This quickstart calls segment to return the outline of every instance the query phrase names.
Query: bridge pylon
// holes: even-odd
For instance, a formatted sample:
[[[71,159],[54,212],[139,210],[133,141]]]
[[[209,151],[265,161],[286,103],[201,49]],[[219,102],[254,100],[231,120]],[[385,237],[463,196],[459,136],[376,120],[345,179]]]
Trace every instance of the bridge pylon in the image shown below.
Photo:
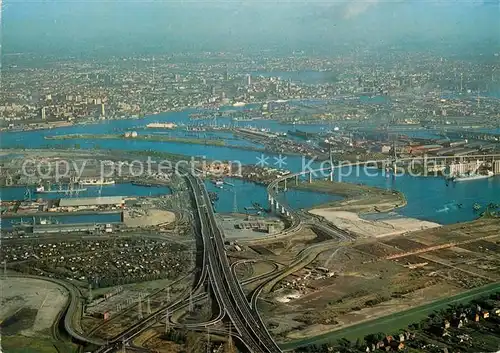
[[[168,333],[170,329],[169,322],[169,312],[168,307],[165,314],[165,333]]]
[[[138,317],[139,319],[143,319],[142,306],[141,300],[141,296],[139,296],[138,305]]]

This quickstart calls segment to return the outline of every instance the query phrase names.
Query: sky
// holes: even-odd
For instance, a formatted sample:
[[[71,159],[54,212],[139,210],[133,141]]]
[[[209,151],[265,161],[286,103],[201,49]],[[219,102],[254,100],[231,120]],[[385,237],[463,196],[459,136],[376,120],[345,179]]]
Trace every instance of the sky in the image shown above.
[[[500,0],[494,0],[265,0],[243,1],[219,0],[188,1],[122,0],[4,0],[2,8],[2,48],[4,53],[43,53],[84,55],[154,53],[188,51],[226,51],[279,49],[285,51],[307,50],[334,51],[340,48],[362,48],[367,45],[461,46],[465,49],[469,44],[486,43],[488,47],[500,46]]]

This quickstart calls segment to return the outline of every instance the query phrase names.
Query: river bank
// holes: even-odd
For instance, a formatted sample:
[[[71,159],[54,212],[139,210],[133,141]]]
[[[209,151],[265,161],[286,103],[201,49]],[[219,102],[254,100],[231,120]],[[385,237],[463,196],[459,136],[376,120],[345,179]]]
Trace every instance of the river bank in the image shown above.
[[[227,146],[224,140],[207,139],[187,138],[180,137],[162,136],[147,134],[149,135],[125,136],[126,135],[112,134],[67,134],[65,135],[61,135],[45,136],[44,138],[48,140],[61,140],[84,139],[114,140],[120,140],[124,139],[133,140],[143,140],[157,142],[169,142],[191,144],[196,144],[218,146]]]
[[[401,192],[362,185],[324,181],[315,181],[311,183],[303,183],[295,187],[306,190],[336,194],[344,197],[344,199],[317,206],[309,210],[309,213],[322,217],[341,229],[346,230],[361,237],[381,237],[399,235],[414,231],[439,227],[439,223],[422,220],[410,217],[401,217],[396,214],[382,219],[363,219],[362,215],[372,213],[386,213],[406,205],[407,201],[403,193]]]
[[[232,149],[241,150],[264,153],[269,152],[267,148],[249,146],[233,144],[228,144],[224,139],[204,139],[180,137],[168,136],[161,136],[153,134],[144,135],[128,136],[117,134],[66,134],[64,135],[59,135],[45,136],[44,140],[73,140],[77,139],[82,140],[122,140],[148,142],[163,142],[190,145],[196,145],[220,147],[226,147]],[[293,153],[285,153],[283,154],[296,156],[299,154],[291,152]]]
[[[332,182],[324,180],[316,180],[311,183],[301,183],[297,185],[290,185],[290,188],[296,188],[300,190],[312,191],[333,194],[343,197],[345,199],[317,206],[315,209],[320,209],[325,208],[342,211],[348,210],[355,213],[382,212],[388,212],[406,205],[407,201],[403,193],[395,190],[386,190],[381,188],[359,184],[340,182]]]

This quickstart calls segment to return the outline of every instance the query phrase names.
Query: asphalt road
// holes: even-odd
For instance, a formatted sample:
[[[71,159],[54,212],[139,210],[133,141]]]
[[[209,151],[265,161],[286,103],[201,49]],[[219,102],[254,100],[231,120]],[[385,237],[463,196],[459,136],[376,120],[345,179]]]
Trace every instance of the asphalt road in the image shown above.
[[[203,182],[199,179],[192,176],[188,176],[189,182],[194,194],[195,205],[201,226],[201,233],[207,248],[208,269],[213,290],[215,294],[224,305],[226,313],[234,325],[240,336],[243,342],[251,352],[261,353],[282,352],[271,336],[257,313],[252,310],[248,301],[239,283],[231,271],[224,244],[224,236],[222,231],[217,224],[215,218],[212,206],[207,191]]]

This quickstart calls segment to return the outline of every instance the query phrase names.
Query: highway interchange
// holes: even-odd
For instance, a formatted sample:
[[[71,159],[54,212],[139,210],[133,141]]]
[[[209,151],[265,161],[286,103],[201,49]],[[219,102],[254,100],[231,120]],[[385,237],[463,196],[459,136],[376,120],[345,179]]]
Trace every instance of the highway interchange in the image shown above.
[[[186,329],[205,332],[209,328],[213,334],[219,333],[224,336],[229,334],[236,339],[250,352],[282,352],[270,334],[257,311],[252,307],[235,275],[227,257],[224,242],[224,234],[217,224],[211,202],[208,193],[202,180],[190,174],[183,171],[188,185],[191,190],[194,210],[194,228],[201,240],[202,248],[202,262],[199,266],[195,286],[191,289],[185,291],[172,302],[147,316],[123,332],[107,342],[90,337],[74,327],[70,323],[81,310],[81,295],[66,286],[71,295],[69,306],[65,316],[66,330],[77,341],[97,347],[95,353],[106,353],[115,352],[125,347],[129,350],[138,351],[147,351],[133,345],[133,340],[154,325],[168,320],[170,326]],[[214,318],[206,322],[194,324],[179,324],[171,321],[172,313],[184,309],[190,304],[206,300],[209,295],[213,296],[216,301],[220,311]],[[216,325],[227,318],[230,322],[230,329],[220,329]],[[266,278],[264,275],[258,278]]]
[[[213,207],[203,181],[184,169],[182,173],[191,192],[195,233],[199,238],[202,249],[194,286],[178,295],[175,300],[144,317],[126,330],[107,342],[89,336],[75,323],[81,317],[82,307],[81,294],[70,284],[63,285],[71,295],[64,317],[64,329],[77,341],[95,347],[94,351],[98,353],[108,353],[118,351],[124,347],[131,351],[149,351],[133,345],[133,340],[156,324],[163,323],[174,327],[203,332],[208,331],[225,336],[230,335],[240,343],[239,347],[249,352],[262,353],[283,352],[271,336],[259,313],[257,306],[258,297],[263,292],[269,292],[284,278],[300,269],[312,261],[320,252],[341,246],[354,240],[353,235],[332,225],[321,217],[293,209],[281,198],[279,202],[286,211],[290,224],[288,228],[278,236],[270,237],[268,241],[287,236],[300,230],[302,226],[306,225],[314,230],[327,236],[329,240],[314,244],[302,250],[289,265],[278,267],[267,273],[245,280],[243,284],[259,282],[248,298],[243,289],[242,284],[238,281],[235,270],[236,264],[230,265],[224,242],[224,234],[215,219]],[[207,299],[210,295],[216,302],[219,312],[206,322],[190,324],[180,324],[172,320],[172,313],[185,309],[189,305]],[[268,194],[276,200],[279,196],[279,184],[287,179],[303,175],[304,173],[288,174],[268,185]],[[229,320],[229,329],[219,327],[224,321],[227,325]]]
[[[96,353],[107,353],[116,352],[126,348],[127,351],[149,351],[144,348],[134,346],[134,340],[155,325],[162,324],[170,327],[217,334],[224,336],[231,335],[239,344],[240,350],[244,352],[266,353],[283,352],[271,336],[259,313],[257,306],[258,297],[263,291],[267,291],[284,277],[302,267],[317,255],[318,251],[324,251],[325,245],[331,248],[343,240],[351,239],[350,235],[342,231],[323,224],[323,220],[300,211],[294,211],[288,204],[281,203],[289,212],[290,226],[281,236],[289,235],[299,230],[303,224],[328,235],[332,240],[310,246],[299,253],[294,261],[288,266],[276,266],[272,271],[238,282],[235,269],[239,261],[231,265],[227,256],[224,241],[224,235],[215,218],[213,207],[203,181],[186,170],[181,170],[192,196],[193,218],[193,227],[199,239],[200,252],[194,284],[160,308],[140,319],[133,325],[111,339],[106,341],[84,332],[79,323],[83,310],[83,295],[75,285],[58,280],[41,278],[56,281],[68,291],[70,299],[61,316],[66,330],[74,340],[83,344]],[[175,322],[172,314],[185,310],[194,303],[205,301],[210,297],[214,299],[219,309],[209,321],[189,324]],[[259,283],[247,298],[242,286],[251,283]],[[275,192],[277,184],[267,191]]]

